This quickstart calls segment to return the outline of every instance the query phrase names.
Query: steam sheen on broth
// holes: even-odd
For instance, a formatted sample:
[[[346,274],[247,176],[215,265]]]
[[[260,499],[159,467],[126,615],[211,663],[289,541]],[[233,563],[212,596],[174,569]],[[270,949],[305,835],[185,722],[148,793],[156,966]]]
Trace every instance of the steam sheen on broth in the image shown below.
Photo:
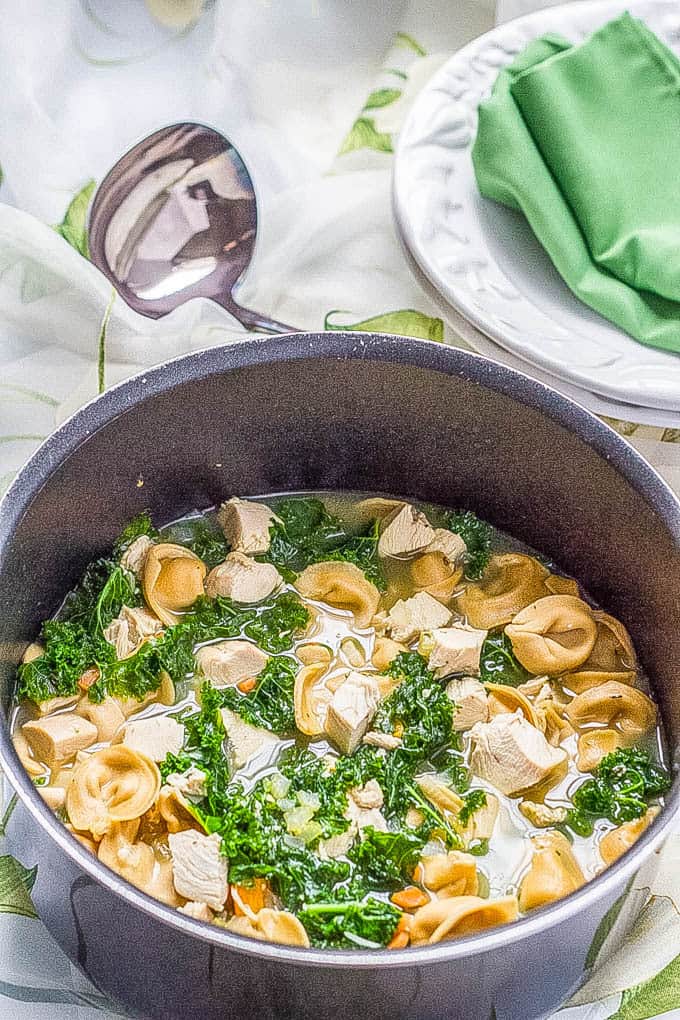
[[[125,879],[183,913],[245,936],[298,946],[402,948],[439,942],[508,922],[577,890],[625,852],[653,820],[669,784],[657,711],[626,629],[553,564],[467,512],[357,494],[327,494],[227,500],[216,512],[191,515],[157,532],[147,514],[130,523],[109,556],[96,561],[26,653],[19,673],[12,729],[16,750],[45,800],[79,841]]]

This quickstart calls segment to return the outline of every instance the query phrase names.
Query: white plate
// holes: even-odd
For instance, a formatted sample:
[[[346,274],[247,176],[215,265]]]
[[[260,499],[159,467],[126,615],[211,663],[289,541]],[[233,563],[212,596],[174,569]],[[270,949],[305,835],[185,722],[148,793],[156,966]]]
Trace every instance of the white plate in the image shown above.
[[[402,238],[421,270],[442,296],[478,329],[513,354],[567,382],[623,403],[680,411],[680,356],[643,346],[580,302],[566,287],[522,215],[479,196],[471,160],[479,102],[487,97],[501,67],[507,65],[533,38],[554,31],[576,43],[625,9],[641,19],[680,55],[680,5],[674,0],[601,0],[549,8],[499,27],[463,48],[432,78],[416,101],[401,134],[396,154],[393,188],[395,214]]]

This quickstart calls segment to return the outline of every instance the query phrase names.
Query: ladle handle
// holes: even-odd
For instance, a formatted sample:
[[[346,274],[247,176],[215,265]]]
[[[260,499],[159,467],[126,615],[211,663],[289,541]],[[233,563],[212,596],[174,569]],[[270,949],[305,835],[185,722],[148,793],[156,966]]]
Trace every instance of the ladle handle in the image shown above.
[[[284,324],[259,313],[243,307],[237,304],[229,294],[225,297],[219,297],[213,298],[240,322],[247,330],[272,334],[283,334],[300,332],[299,328]]]

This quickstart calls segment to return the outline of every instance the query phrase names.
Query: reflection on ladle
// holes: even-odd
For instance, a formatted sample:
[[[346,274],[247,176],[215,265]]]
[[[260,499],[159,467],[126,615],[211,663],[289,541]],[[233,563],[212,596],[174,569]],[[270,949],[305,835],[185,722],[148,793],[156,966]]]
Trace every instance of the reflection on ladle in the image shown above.
[[[158,318],[194,297],[214,299],[248,329],[272,333],[294,332],[293,328],[238,305],[232,293],[251,261],[257,234],[257,205],[252,180],[238,152],[225,137],[213,129],[197,124],[183,123],[161,129],[128,151],[101,182],[92,205],[89,224],[89,242],[92,261],[110,280],[129,305],[143,315]]]

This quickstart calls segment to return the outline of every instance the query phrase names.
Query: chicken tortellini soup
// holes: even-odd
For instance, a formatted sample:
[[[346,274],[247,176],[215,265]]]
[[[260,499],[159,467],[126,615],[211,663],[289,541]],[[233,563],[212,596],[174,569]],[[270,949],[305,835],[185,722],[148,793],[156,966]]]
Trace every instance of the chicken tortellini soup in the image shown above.
[[[657,713],[625,626],[594,604],[576,581],[469,512],[417,506],[393,498],[327,495],[228,500],[215,512],[194,514],[158,531],[145,513],[129,524],[108,556],[94,562],[25,654],[19,673],[13,731],[16,750],[45,800],[81,844],[129,882],[188,916],[247,937],[298,946],[393,949],[437,943],[507,923],[575,891],[624,853],[652,821],[669,786]]]

